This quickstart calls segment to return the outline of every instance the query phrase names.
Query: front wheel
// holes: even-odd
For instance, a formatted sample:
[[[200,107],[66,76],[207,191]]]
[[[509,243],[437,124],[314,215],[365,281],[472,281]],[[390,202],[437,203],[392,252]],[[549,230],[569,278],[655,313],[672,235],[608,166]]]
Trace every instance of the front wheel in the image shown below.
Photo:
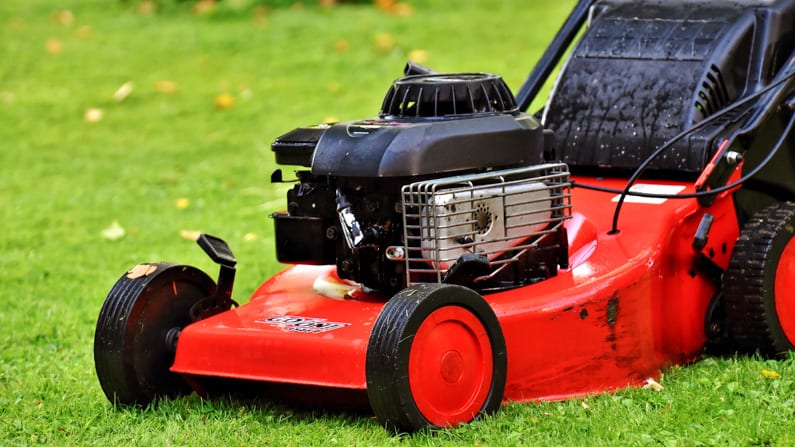
[[[779,356],[795,349],[795,203],[779,203],[755,213],[742,229],[724,277],[724,295],[729,331],[733,340],[741,350],[748,352],[758,351],[766,356]]]
[[[158,397],[173,397],[188,393],[190,389],[181,377],[169,370],[174,361],[177,338],[181,329],[192,322],[192,310],[197,302],[215,293],[216,286],[213,280],[195,267],[165,263],[152,264],[140,264],[129,271],[118,280],[108,294],[100,311],[94,339],[94,355],[96,372],[101,386],[107,398],[115,404],[145,406]]]
[[[470,422],[480,415],[496,411],[501,404],[506,380],[507,360],[505,341],[498,321],[492,309],[479,294],[463,286],[438,284],[424,284],[403,289],[387,302],[375,322],[367,350],[366,369],[368,395],[372,409],[380,422],[393,431],[412,432],[426,427],[443,428]]]

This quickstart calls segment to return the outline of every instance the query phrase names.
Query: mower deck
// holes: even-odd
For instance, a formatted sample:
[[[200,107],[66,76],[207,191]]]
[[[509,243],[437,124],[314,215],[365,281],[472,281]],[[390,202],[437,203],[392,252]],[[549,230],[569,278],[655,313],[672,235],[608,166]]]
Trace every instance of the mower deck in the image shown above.
[[[504,399],[512,401],[567,398],[639,384],[669,365],[686,363],[697,358],[705,342],[702,318],[717,287],[699,267],[702,254],[718,265],[725,265],[737,234],[737,228],[711,233],[708,245],[699,253],[692,248],[692,237],[705,211],[693,200],[640,199],[626,204],[620,233],[609,235],[615,195],[574,188],[573,199],[579,206],[567,226],[570,250],[570,266],[555,277],[530,286],[484,295],[499,319],[506,340],[508,365]],[[172,371],[192,376],[211,376],[351,389],[366,389],[365,363],[371,328],[385,301],[337,277],[333,266],[294,266],[266,281],[245,305],[187,326],[180,335]],[[721,199],[708,211],[718,219],[733,212],[730,199]],[[693,190],[685,184],[661,183],[643,187],[648,191]],[[621,188],[625,182],[580,178],[577,182],[596,183],[604,187]]]

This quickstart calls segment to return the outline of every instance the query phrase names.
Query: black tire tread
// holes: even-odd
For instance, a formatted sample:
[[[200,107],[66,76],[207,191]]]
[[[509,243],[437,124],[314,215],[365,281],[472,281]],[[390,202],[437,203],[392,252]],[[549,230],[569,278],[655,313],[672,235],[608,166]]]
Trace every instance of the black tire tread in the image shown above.
[[[782,331],[771,298],[771,283],[774,279],[777,260],[774,252],[782,237],[792,233],[792,227],[795,222],[795,205],[788,203],[778,203],[756,213],[744,226],[737,241],[727,270],[724,277],[724,295],[728,327],[732,340],[740,351],[748,353],[758,352],[766,356],[777,356],[793,348]]]

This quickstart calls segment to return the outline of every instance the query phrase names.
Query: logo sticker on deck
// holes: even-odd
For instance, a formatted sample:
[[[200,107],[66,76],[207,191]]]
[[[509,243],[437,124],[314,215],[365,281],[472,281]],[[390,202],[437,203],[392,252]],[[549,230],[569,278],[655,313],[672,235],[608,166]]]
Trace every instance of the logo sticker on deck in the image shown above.
[[[351,323],[337,322],[330,322],[325,319],[294,316],[279,316],[255,321],[258,323],[262,323],[281,328],[284,332],[294,332],[312,334],[322,333],[346,327],[351,325]]]

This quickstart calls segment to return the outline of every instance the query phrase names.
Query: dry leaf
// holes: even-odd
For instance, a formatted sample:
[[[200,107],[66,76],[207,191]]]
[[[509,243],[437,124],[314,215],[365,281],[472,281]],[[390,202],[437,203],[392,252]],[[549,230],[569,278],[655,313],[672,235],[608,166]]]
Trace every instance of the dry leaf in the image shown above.
[[[157,92],[167,94],[175,93],[180,88],[176,82],[169,80],[159,80],[155,82],[154,88]]]
[[[91,26],[87,25],[82,25],[84,26],[81,26],[75,30],[75,34],[78,38],[85,39],[92,37],[93,33],[93,29]]]
[[[410,4],[402,2],[394,4],[389,10],[390,14],[401,17],[407,17],[413,15],[413,8]]]
[[[109,227],[105,228],[101,233],[103,238],[107,240],[116,240],[120,239],[124,237],[126,233],[125,229],[120,225],[118,221],[114,220]]]
[[[417,63],[422,64],[426,63],[429,55],[428,51],[419,49],[411,50],[408,55],[408,59]]]
[[[53,16],[53,20],[58,24],[64,26],[71,26],[74,22],[74,14],[69,10],[63,10],[56,12]]]
[[[6,104],[10,104],[14,102],[15,98],[15,96],[13,92],[9,91],[0,91],[0,101],[1,101]]]
[[[652,378],[647,378],[643,387],[645,389],[650,389],[657,392],[660,392],[664,390],[664,388],[662,385]]]
[[[584,410],[589,410],[590,408],[587,402],[583,401],[582,400],[581,405]]]
[[[339,53],[343,53],[348,51],[349,49],[349,42],[344,39],[340,39],[334,42],[334,50]]]
[[[148,0],[144,0],[139,3],[138,10],[139,14],[146,16],[152,15],[156,10],[156,6],[154,2]]]
[[[245,242],[251,242],[257,240],[257,238],[258,238],[256,233],[250,232],[251,233],[246,233],[243,238]]]
[[[333,124],[339,122],[339,119],[336,117],[332,116],[328,116],[323,119],[323,123],[326,124]]]
[[[781,375],[777,372],[772,370],[765,369],[761,369],[761,374],[764,378],[769,379],[781,379]]]
[[[157,270],[157,266],[150,264],[139,264],[134,267],[128,271],[126,277],[129,279],[135,279],[147,276],[153,273]]]
[[[375,0],[375,6],[379,9],[383,10],[388,11],[394,6],[395,2],[394,0]]]
[[[45,44],[45,48],[48,53],[55,56],[60,55],[63,51],[64,47],[63,42],[57,39],[48,39]]]
[[[84,117],[84,121],[91,123],[96,123],[102,120],[104,116],[104,113],[102,109],[92,107],[85,110]]]
[[[260,26],[265,25],[269,11],[267,7],[261,6],[257,6],[252,13],[255,25]]]
[[[319,0],[319,4],[321,7],[328,8],[333,7],[337,4],[337,0]]]
[[[130,81],[128,81],[123,84],[115,91],[113,95],[113,99],[118,102],[121,102],[128,98],[133,91],[135,85]]]
[[[188,198],[183,197],[181,198],[176,199],[175,203],[175,207],[178,209],[187,209],[190,204],[190,199]]]
[[[201,231],[195,230],[181,230],[180,232],[180,236],[184,239],[192,241],[196,241],[202,233]]]
[[[376,50],[380,53],[389,53],[395,48],[396,44],[395,38],[391,35],[387,33],[377,33],[374,38],[374,42]]]
[[[193,12],[196,14],[203,15],[212,12],[215,7],[215,0],[200,0],[193,8]]]
[[[235,98],[231,95],[227,93],[223,93],[216,96],[215,101],[215,107],[220,110],[228,109],[234,106],[236,102]]]

